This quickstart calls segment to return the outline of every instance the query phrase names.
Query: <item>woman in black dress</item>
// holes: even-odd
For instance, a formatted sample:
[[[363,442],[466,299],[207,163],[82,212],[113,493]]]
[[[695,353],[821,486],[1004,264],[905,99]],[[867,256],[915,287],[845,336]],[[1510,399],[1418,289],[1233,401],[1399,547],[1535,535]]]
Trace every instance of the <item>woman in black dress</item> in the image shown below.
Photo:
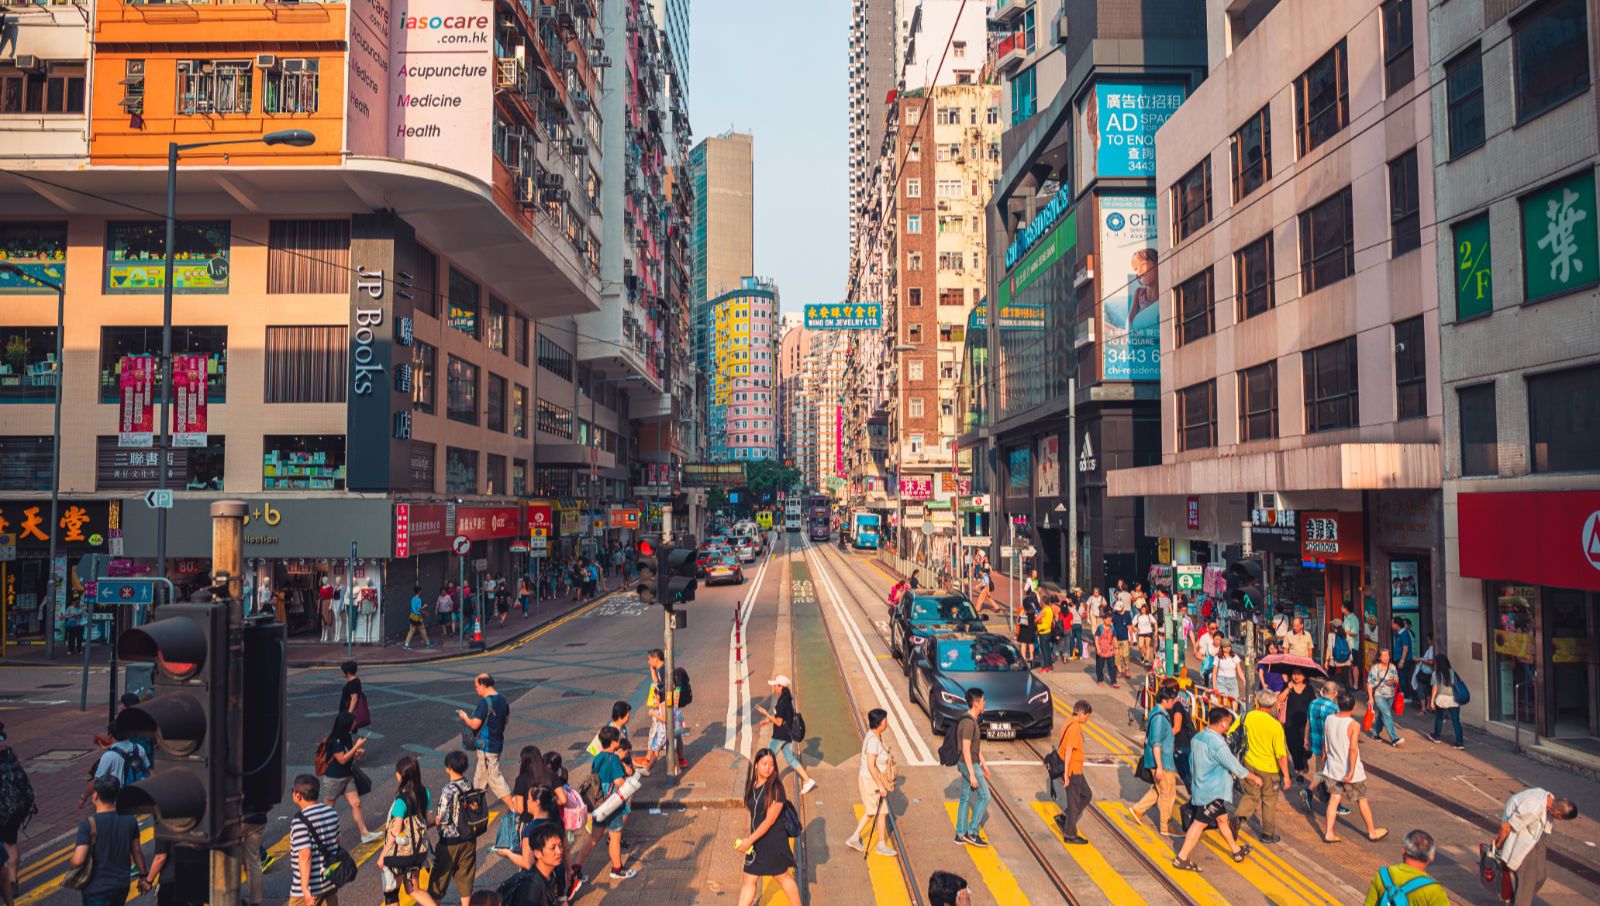
[[[743,884],[738,902],[739,906],[752,906],[758,898],[765,878],[773,877],[792,904],[801,902],[798,888],[791,872],[795,866],[793,851],[782,821],[782,814],[787,803],[785,791],[778,776],[776,760],[771,749],[761,749],[755,755],[749,769],[744,800],[750,813],[751,831],[746,838],[738,842],[736,849],[745,857]]]
[[[1288,749],[1297,780],[1303,781],[1309,762],[1309,753],[1306,736],[1309,708],[1317,694],[1308,682],[1305,673],[1297,670],[1291,673],[1286,689],[1285,724]]]

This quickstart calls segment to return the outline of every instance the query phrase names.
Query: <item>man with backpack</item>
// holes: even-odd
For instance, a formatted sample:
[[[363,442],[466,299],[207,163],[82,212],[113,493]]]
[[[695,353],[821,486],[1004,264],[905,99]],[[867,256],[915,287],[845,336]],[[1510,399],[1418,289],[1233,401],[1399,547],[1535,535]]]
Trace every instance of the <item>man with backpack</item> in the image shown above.
[[[973,687],[967,690],[965,696],[968,708],[953,726],[949,727],[939,751],[940,765],[957,768],[962,781],[956,821],[955,843],[959,844],[985,848],[990,845],[981,835],[990,799],[989,770],[981,751],[982,734],[979,723],[985,704],[984,692],[979,688]]]
[[[477,764],[472,783],[473,788],[488,791],[503,802],[507,809],[511,809],[511,791],[500,770],[499,761],[504,745],[504,733],[510,710],[506,699],[497,693],[493,676],[484,672],[475,677],[474,687],[480,699],[476,709],[470,716],[463,710],[458,710],[457,715],[468,728],[476,732],[473,747],[477,753]]]
[[[435,820],[439,829],[439,840],[429,878],[428,893],[437,901],[442,901],[452,880],[463,903],[471,898],[477,863],[477,838],[487,826],[487,806],[483,790],[474,790],[464,778],[469,762],[465,751],[455,750],[445,755],[444,764],[448,781],[440,792]]]
[[[25,771],[15,752],[5,742],[4,724],[0,722],[0,848],[0,899],[8,905],[14,901],[19,856],[18,841],[21,829],[37,810],[35,794]]]
[[[580,787],[579,792],[591,813],[614,793],[620,794],[630,774],[620,754],[622,737],[615,726],[601,727],[598,737],[602,749],[593,758],[590,765],[591,775]],[[607,836],[611,880],[627,880],[637,875],[637,869],[623,866],[621,840],[625,820],[630,808],[625,799],[607,818],[592,821],[592,832],[574,846],[571,863],[580,878],[582,865],[597,844],[602,833]]]
[[[1448,906],[1448,898],[1443,887],[1425,872],[1437,853],[1434,838],[1427,831],[1416,829],[1404,836],[1401,863],[1380,868],[1373,878],[1366,894],[1364,906]]]
[[[123,788],[150,777],[152,766],[143,749],[135,740],[124,738],[107,747],[98,760],[79,802],[80,809],[87,804],[93,794],[95,780],[104,776],[114,777]]]

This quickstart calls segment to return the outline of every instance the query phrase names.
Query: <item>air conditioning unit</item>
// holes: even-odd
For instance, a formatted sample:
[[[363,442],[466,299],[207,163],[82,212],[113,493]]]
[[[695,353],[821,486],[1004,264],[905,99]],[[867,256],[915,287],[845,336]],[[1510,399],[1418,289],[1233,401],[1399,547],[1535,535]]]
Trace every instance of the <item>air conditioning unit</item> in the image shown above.
[[[557,189],[564,187],[564,178],[561,174],[545,172],[539,175],[538,179],[540,187],[546,189]]]
[[[260,53],[255,56],[255,65],[257,69],[270,70],[278,67],[278,59],[275,54],[267,53]]]
[[[609,68],[612,64],[612,60],[610,56],[606,55],[599,55],[591,58],[591,67],[601,69]]]
[[[15,59],[14,64],[17,69],[25,71],[34,71],[43,70],[44,62],[39,56],[32,54],[18,54]]]
[[[585,139],[581,138],[573,138],[570,143],[571,152],[575,155],[582,155],[586,154],[588,149]]]
[[[1056,24],[1056,43],[1065,43],[1069,36],[1069,18],[1064,12],[1057,17]]]
[[[309,70],[309,65],[310,61],[304,58],[282,60],[281,67],[284,73],[303,73]]]
[[[568,190],[561,188],[555,188],[551,189],[545,189],[543,194],[544,196],[543,200],[547,202],[566,202],[569,198]]]
[[[557,15],[556,7],[549,5],[542,5],[537,8],[536,18],[543,20],[554,20]]]

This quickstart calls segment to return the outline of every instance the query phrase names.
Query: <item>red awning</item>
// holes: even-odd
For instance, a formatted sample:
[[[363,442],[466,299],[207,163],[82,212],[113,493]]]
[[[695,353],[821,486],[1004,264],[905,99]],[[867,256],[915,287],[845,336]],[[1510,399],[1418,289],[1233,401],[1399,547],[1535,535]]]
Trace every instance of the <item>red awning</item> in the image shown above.
[[[1457,499],[1461,575],[1488,580],[1507,580],[1555,587],[1600,591],[1600,491],[1563,492],[1463,493]]]

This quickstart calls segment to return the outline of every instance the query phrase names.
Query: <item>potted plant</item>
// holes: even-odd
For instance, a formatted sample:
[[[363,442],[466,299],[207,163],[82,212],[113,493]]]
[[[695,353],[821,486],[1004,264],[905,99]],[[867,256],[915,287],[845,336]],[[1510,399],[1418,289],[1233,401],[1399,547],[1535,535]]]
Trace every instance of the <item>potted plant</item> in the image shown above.
[[[5,372],[0,375],[0,385],[10,386],[19,384],[26,365],[29,349],[29,343],[25,336],[19,335],[12,335],[7,340],[4,353],[6,368]]]

